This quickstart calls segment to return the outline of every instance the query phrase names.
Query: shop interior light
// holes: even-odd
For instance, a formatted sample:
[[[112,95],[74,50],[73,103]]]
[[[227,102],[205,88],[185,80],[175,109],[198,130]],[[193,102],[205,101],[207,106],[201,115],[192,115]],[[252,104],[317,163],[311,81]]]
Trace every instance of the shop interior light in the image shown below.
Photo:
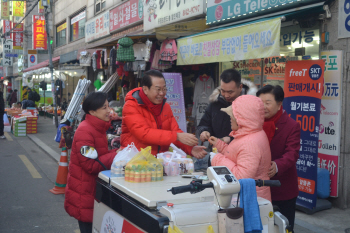
[[[77,72],[74,72],[74,74],[77,74]]]

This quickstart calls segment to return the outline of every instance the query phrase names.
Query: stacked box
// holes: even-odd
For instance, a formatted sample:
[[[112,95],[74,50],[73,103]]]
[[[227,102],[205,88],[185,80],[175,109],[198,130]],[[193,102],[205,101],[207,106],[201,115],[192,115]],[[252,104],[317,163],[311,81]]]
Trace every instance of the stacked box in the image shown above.
[[[13,132],[14,136],[18,137],[22,136],[26,136],[26,118],[22,117],[20,118],[12,118]]]
[[[38,117],[27,117],[27,124],[26,133],[29,134],[36,134],[37,132],[37,123]]]

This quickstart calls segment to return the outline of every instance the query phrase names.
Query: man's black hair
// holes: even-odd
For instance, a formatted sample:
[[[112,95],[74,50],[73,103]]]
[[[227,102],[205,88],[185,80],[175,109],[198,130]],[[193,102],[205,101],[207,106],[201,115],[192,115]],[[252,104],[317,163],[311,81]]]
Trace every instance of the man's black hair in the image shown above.
[[[284,99],[284,92],[282,87],[278,85],[275,86],[271,85],[267,85],[263,87],[256,93],[257,98],[258,97],[262,94],[266,94],[269,93],[273,95],[274,95],[275,101],[278,102],[282,102]]]
[[[233,81],[235,82],[237,87],[239,87],[241,84],[241,76],[240,74],[237,70],[233,69],[225,69],[220,76],[220,79],[225,83],[231,83],[229,82]]]
[[[146,86],[150,89],[152,85],[152,81],[151,76],[153,77],[162,78],[165,80],[164,76],[163,75],[160,71],[156,70],[150,70],[146,72],[145,73],[142,79],[142,86]]]

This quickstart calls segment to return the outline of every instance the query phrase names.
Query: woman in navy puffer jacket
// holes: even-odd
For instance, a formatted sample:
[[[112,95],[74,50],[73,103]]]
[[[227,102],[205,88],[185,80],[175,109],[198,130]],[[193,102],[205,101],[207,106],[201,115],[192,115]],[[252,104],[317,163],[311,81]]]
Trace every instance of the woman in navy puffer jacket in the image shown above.
[[[92,228],[93,210],[96,181],[95,181],[100,171],[105,170],[97,161],[84,157],[80,152],[81,146],[92,146],[97,150],[99,160],[109,169],[116,154],[116,150],[108,151],[108,144],[106,136],[106,132],[110,126],[109,112],[109,108],[106,94],[101,92],[95,92],[89,94],[83,103],[83,109],[86,114],[75,133],[72,147],[65,197],[64,207],[68,214],[78,220],[81,233],[92,232]]]

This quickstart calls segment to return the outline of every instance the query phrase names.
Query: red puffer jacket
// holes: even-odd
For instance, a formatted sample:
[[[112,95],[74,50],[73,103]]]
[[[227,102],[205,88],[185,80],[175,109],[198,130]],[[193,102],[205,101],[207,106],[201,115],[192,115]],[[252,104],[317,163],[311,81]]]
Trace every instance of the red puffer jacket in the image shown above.
[[[173,115],[170,105],[164,102],[163,103],[163,108],[161,113],[162,129],[158,129],[155,117],[141,99],[139,92],[142,87],[140,87],[132,90],[127,94],[125,99],[126,101],[123,110],[122,117],[123,115],[122,125],[121,146],[126,147],[133,142],[138,149],[149,146],[153,147],[151,152],[154,156],[158,153],[168,151],[170,144],[172,143],[186,152],[186,154],[191,155],[192,147],[186,145],[178,141],[177,140],[177,133],[184,133],[179,127]]]
[[[106,136],[106,132],[110,125],[111,124],[89,114],[86,114],[86,119],[81,122],[74,136],[69,166],[69,170],[65,195],[64,207],[68,214],[80,221],[85,222],[92,222],[93,218],[93,210],[96,181],[99,172],[105,169],[96,161],[92,159],[86,158],[80,154],[80,148],[83,146],[93,146],[97,151],[99,160],[109,169],[116,154],[115,150],[108,151],[108,144]]]

